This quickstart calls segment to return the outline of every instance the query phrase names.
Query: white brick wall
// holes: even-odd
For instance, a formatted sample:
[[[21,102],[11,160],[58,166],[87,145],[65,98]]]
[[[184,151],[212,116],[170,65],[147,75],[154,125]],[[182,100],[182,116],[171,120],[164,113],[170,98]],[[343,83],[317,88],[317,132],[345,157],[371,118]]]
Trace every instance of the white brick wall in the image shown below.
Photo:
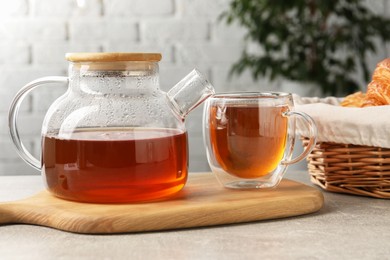
[[[125,18],[134,17],[134,16],[142,18],[147,17],[166,16],[170,16],[174,15],[175,7],[174,0],[147,0],[149,1],[141,0],[104,0],[104,14],[110,17],[115,17],[120,16]]]
[[[65,52],[95,52],[99,51],[114,52],[160,52],[164,55],[160,67],[160,76],[161,88],[166,91],[196,66],[211,80],[218,92],[242,90],[281,90],[293,92],[306,90],[298,89],[291,84],[270,83],[265,80],[253,81],[249,73],[245,73],[240,77],[228,78],[230,67],[239,57],[244,45],[243,39],[245,30],[236,25],[228,26],[218,20],[219,15],[228,8],[229,0],[71,0],[0,0],[0,122],[0,175],[15,174],[38,174],[20,159],[14,149],[8,134],[7,117],[9,105],[14,95],[24,84],[38,77],[53,75],[67,75],[67,63],[64,58]],[[26,99],[21,109],[19,121],[20,132],[26,146],[38,157],[40,152],[40,141],[39,136],[41,123],[45,112],[54,99],[65,91],[65,86],[50,85],[35,91]],[[188,116],[186,123],[190,138],[190,171],[208,170],[203,144],[201,123],[202,115],[202,106]],[[383,1],[370,0],[371,7],[379,12],[388,13],[390,6]],[[370,63],[373,67],[378,60],[389,54],[389,45],[376,56],[370,57]],[[78,7],[77,2],[85,3],[85,7]]]

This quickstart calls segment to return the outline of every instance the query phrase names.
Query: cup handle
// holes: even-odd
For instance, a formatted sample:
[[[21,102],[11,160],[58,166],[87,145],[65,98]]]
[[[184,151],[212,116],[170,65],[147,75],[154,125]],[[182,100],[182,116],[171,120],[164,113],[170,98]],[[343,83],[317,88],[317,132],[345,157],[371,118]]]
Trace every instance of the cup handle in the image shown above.
[[[41,165],[40,160],[36,159],[25,147],[20,139],[20,138],[17,126],[17,118],[20,106],[22,102],[29,92],[35,88],[40,85],[51,83],[68,83],[68,77],[58,76],[51,76],[49,77],[45,77],[37,79],[27,84],[21,89],[19,91],[14,98],[11,104],[8,117],[9,131],[12,140],[17,149],[19,156],[30,165],[37,170],[41,170]]]
[[[294,158],[289,160],[285,160],[281,162],[282,164],[287,165],[293,164],[298,162],[305,158],[312,150],[316,144],[317,134],[318,131],[315,123],[313,119],[308,115],[306,113],[294,111],[289,111],[284,113],[284,116],[290,117],[291,116],[300,116],[304,121],[307,125],[309,129],[309,141],[303,152],[298,156]]]

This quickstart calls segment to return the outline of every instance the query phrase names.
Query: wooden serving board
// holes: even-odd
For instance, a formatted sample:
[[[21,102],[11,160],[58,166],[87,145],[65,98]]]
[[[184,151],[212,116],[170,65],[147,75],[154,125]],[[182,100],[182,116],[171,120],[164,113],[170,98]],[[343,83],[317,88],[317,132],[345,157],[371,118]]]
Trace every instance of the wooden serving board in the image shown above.
[[[319,190],[287,179],[282,180],[277,188],[260,190],[231,190],[222,188],[211,173],[191,173],[186,187],[176,196],[168,200],[150,203],[130,204],[96,204],[80,203],[63,200],[50,195],[47,191],[43,191],[29,198],[12,202],[0,203],[0,224],[21,223],[39,225],[77,233],[119,233],[164,230],[256,221],[294,216],[311,213],[319,210],[323,204],[323,195]]]

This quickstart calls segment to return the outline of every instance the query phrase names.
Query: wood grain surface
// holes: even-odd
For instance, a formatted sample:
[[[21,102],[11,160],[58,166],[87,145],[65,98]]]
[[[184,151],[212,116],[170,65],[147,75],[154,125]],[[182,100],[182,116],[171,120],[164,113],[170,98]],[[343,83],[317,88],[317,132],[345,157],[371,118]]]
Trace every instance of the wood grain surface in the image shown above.
[[[45,226],[77,233],[121,233],[166,230],[248,222],[294,216],[316,212],[323,206],[323,194],[315,188],[293,181],[285,179],[275,189],[251,190],[231,190],[222,188],[211,173],[192,173],[184,189],[174,197],[164,201],[134,204],[95,204],[81,203],[63,200],[50,195],[47,191],[43,191],[29,198],[12,202],[0,203],[0,224],[6,224],[21,223]]]

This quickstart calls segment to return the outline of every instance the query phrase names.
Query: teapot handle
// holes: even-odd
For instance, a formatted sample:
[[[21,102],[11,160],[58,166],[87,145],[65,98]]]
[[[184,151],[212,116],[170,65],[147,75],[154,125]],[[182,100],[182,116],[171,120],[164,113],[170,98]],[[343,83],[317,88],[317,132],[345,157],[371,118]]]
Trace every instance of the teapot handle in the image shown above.
[[[10,135],[20,157],[26,162],[34,168],[41,171],[41,165],[40,160],[36,159],[25,147],[20,139],[19,133],[17,127],[17,118],[20,106],[22,102],[29,92],[35,88],[40,85],[51,83],[68,83],[69,80],[68,77],[58,76],[52,76],[48,77],[45,77],[34,80],[27,84],[21,89],[19,91],[14,98],[11,104],[9,111],[8,119],[9,129]]]

